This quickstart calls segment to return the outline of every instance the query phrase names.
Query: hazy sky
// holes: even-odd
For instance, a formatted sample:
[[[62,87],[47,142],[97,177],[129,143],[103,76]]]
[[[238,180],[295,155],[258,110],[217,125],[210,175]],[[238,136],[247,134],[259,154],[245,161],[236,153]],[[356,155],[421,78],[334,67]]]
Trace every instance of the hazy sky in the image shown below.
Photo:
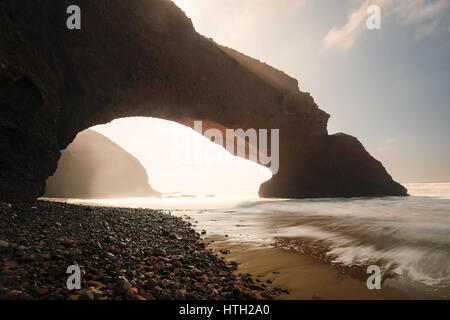
[[[319,107],[331,114],[329,133],[344,132],[358,137],[372,155],[381,161],[398,182],[450,181],[450,149],[448,139],[450,135],[450,0],[360,0],[175,0],[192,20],[197,31],[221,44],[231,47],[280,69],[299,80],[300,89],[311,93]],[[223,155],[222,150],[187,128],[163,120],[138,118],[116,120],[110,125],[95,128],[112,139],[141,160],[149,173],[151,183],[157,190],[190,193],[256,192],[260,183],[271,176],[254,163],[244,162],[220,164],[178,163],[173,151],[196,140],[208,152],[215,152]],[[374,3],[381,7],[381,30],[367,30],[367,7]]]
[[[374,1],[341,0],[337,1],[323,0],[175,0],[193,21],[197,31],[221,44],[232,47],[282,70],[299,80],[300,89],[311,93],[320,107],[332,115],[329,124],[329,133],[342,132],[357,136],[370,152],[385,165],[394,178],[402,182],[441,181],[450,181],[450,65],[450,0],[384,0]],[[366,26],[367,8],[371,3],[381,6],[381,19],[382,29],[369,31]]]
[[[244,159],[232,156],[221,147],[213,143],[198,133],[189,128],[167,120],[139,117],[141,118],[132,118],[118,119],[106,125],[94,126],[94,130],[108,137],[138,159],[147,170],[150,184],[157,190],[165,193],[176,192],[184,194],[216,195],[233,194],[249,194],[256,195],[260,184],[271,177],[271,173],[269,169]]]

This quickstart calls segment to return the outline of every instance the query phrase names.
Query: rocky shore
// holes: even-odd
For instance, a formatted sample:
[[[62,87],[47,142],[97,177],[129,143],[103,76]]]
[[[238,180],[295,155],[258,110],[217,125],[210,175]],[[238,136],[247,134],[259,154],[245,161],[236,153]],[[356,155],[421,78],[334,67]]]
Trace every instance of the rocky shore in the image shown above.
[[[102,300],[115,299],[140,300],[171,299],[272,299],[277,291],[271,291],[263,284],[253,280],[250,275],[237,275],[233,273],[236,264],[226,262],[208,249],[198,233],[194,231],[189,223],[164,211],[143,209],[78,206],[51,202],[37,201],[32,203],[0,204],[0,299]],[[67,267],[77,265],[81,270],[81,289],[68,290],[66,283],[68,278]]]

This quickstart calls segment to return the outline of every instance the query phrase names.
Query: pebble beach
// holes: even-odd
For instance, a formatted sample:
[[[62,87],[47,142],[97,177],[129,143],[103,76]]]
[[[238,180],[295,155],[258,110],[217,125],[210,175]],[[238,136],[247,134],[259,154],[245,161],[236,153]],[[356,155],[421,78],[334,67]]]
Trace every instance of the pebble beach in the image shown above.
[[[190,223],[163,210],[82,206],[44,201],[30,203],[0,204],[0,299],[61,300],[192,300],[212,299],[216,300],[243,299],[274,299],[281,291],[270,289],[265,284],[256,281],[248,274],[235,273],[237,263],[229,261],[205,246],[200,234],[193,229]],[[68,278],[67,268],[72,265],[79,266],[82,274],[81,289],[68,290],[66,283]]]

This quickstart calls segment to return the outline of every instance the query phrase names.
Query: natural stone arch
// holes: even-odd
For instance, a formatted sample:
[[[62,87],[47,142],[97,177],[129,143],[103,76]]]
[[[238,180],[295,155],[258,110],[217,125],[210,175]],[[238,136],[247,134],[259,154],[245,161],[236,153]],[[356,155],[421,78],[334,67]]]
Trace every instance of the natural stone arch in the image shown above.
[[[228,48],[222,47],[196,33],[190,20],[169,0],[131,0],[127,1],[81,0],[77,2],[82,11],[82,30],[69,31],[66,27],[66,8],[72,3],[68,0],[52,1],[24,1],[4,0],[0,7],[0,39],[3,50],[0,54],[1,73],[0,77],[2,109],[0,117],[0,150],[3,154],[0,181],[0,198],[4,200],[33,199],[42,194],[46,178],[52,174],[56,168],[60,150],[65,148],[81,130],[122,117],[141,116],[161,118],[187,124],[194,119],[218,124],[228,128],[280,128],[280,172],[261,186],[260,195],[268,197],[314,197],[404,195],[407,190],[392,180],[381,164],[370,156],[355,138],[342,134],[329,136],[327,132],[328,114],[319,109],[310,95],[299,90],[297,81],[277,70]]]

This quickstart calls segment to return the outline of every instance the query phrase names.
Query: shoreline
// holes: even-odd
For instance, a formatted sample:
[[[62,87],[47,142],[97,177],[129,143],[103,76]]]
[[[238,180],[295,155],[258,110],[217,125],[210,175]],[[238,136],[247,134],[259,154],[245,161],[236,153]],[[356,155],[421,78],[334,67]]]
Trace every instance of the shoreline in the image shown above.
[[[212,235],[205,238],[207,245],[227,261],[233,261],[237,263],[236,275],[243,274],[250,275],[256,278],[258,283],[265,283],[267,287],[283,293],[275,298],[281,300],[342,300],[346,299],[355,300],[402,300],[413,299],[410,295],[405,292],[395,288],[387,287],[383,285],[381,290],[369,290],[360,274],[356,274],[350,270],[340,270],[333,266],[317,260],[312,257],[302,253],[277,247],[265,246],[265,247],[247,243],[233,243],[223,236]],[[227,253],[221,255],[221,251]]]
[[[251,243],[234,243],[224,236],[205,234],[203,238],[190,221],[174,215],[168,210],[110,207],[96,205],[90,206],[40,200],[29,204],[13,204],[11,208],[1,207],[0,240],[8,242],[10,246],[0,252],[0,299],[69,299],[73,300],[114,299],[273,299],[288,300],[353,299],[362,300],[383,299],[394,300],[415,298],[407,293],[395,288],[383,286],[381,290],[369,290],[365,284],[366,275],[355,268],[339,268],[308,254],[275,246],[262,247]],[[65,289],[62,284],[70,260],[87,266],[83,289],[72,291]],[[9,283],[11,277],[18,274],[24,279],[25,286],[19,282]],[[45,280],[30,279],[35,274]],[[63,261],[67,266],[61,266]]]

